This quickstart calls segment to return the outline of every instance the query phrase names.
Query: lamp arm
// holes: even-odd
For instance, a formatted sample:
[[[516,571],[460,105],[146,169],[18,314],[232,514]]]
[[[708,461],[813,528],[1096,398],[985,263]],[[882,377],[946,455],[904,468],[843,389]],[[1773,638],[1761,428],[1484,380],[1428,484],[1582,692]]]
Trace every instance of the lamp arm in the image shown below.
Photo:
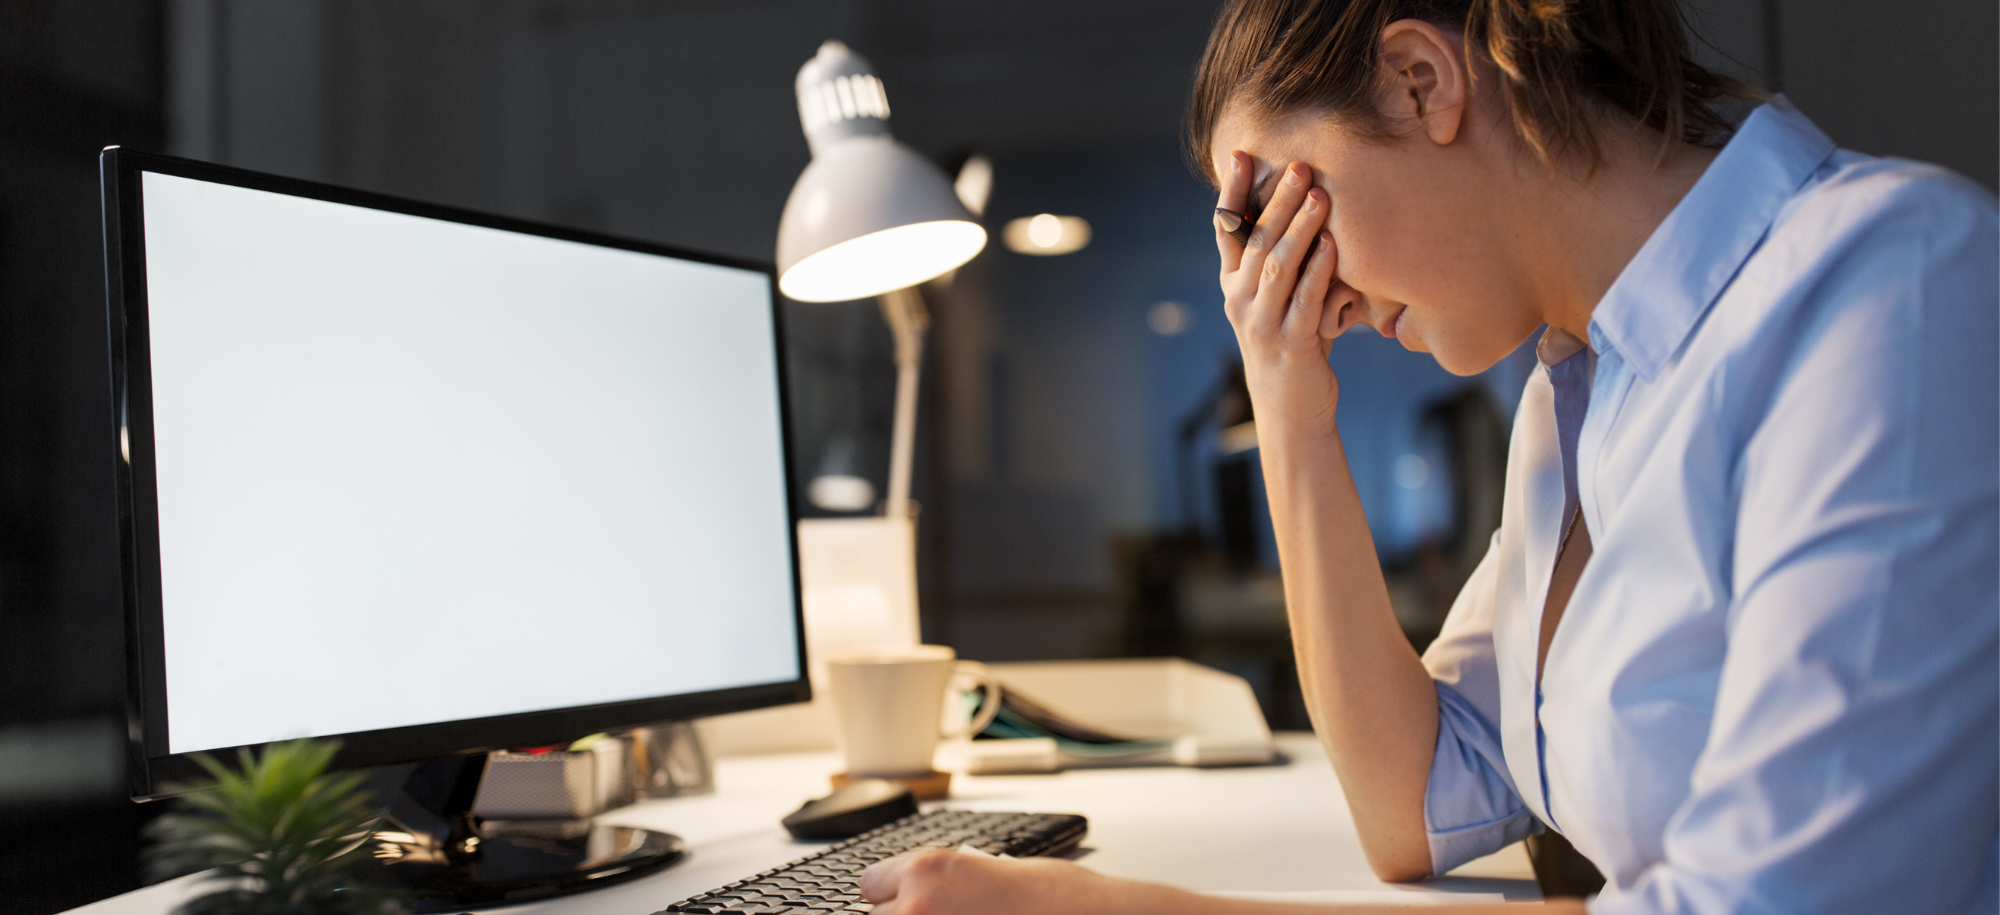
[[[879,303],[894,338],[897,381],[888,494],[885,504],[885,517],[901,518],[910,516],[910,494],[913,463],[917,400],[924,340],[929,318],[922,296],[914,286],[887,292],[879,297]]]

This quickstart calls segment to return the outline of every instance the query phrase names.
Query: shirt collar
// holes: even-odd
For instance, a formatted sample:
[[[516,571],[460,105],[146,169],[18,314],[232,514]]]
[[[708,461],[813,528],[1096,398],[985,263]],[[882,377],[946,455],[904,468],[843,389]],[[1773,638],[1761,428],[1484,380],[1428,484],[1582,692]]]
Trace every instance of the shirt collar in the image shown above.
[[[1594,349],[1613,348],[1645,379],[1652,379],[1760,244],[1787,202],[1835,149],[1834,143],[1781,95],[1774,102],[1759,107],[1742,124],[1692,188],[1645,243],[1592,312],[1591,339]]]

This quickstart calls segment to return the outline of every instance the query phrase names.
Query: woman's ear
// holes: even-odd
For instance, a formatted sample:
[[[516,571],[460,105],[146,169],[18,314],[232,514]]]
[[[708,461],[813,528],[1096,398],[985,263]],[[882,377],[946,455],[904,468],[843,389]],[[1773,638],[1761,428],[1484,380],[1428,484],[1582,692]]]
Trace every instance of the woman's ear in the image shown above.
[[[1384,69],[1385,113],[1393,120],[1416,124],[1433,143],[1446,146],[1456,139],[1462,127],[1469,94],[1469,78],[1460,40],[1426,21],[1407,19],[1391,23],[1383,31],[1381,60]]]

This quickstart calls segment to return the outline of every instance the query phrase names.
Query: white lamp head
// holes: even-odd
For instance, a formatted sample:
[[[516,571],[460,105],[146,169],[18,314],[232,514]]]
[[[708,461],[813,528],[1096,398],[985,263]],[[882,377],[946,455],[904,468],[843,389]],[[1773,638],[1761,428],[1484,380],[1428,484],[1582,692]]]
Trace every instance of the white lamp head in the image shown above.
[[[866,61],[837,41],[829,41],[800,69],[796,86],[802,121],[814,157],[795,185],[781,219],[777,250],[780,289],[798,301],[840,301],[869,297],[924,282],[962,265],[983,249],[987,234],[957,197],[951,182],[935,164],[889,136],[887,95]]]

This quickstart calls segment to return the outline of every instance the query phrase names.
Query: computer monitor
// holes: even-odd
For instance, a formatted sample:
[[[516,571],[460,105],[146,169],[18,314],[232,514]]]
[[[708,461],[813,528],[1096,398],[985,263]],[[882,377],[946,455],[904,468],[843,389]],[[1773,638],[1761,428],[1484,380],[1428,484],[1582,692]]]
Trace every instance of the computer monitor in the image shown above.
[[[371,766],[570,740],[599,731],[807,700],[781,337],[771,267],[236,169],[111,148],[101,158],[124,593],[129,622],[132,794],[142,798],[197,772],[190,758],[301,737],[340,739],[336,767]],[[468,773],[431,812],[469,821]]]

